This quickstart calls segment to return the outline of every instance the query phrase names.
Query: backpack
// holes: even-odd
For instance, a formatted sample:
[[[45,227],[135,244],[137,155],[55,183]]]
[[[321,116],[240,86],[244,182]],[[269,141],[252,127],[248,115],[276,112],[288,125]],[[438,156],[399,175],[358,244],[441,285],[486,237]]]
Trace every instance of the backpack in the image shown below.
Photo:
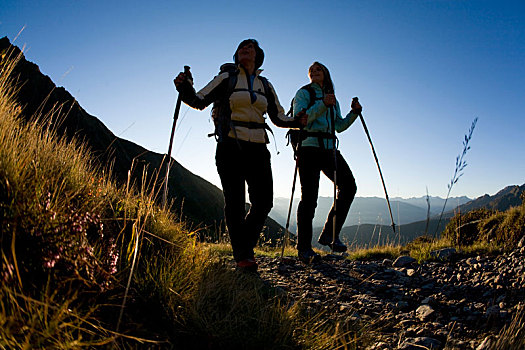
[[[297,151],[300,144],[304,140],[308,137],[316,137],[318,141],[319,148],[323,149],[325,148],[324,143],[324,139],[333,139],[337,145],[338,140],[336,136],[328,132],[311,132],[301,129],[291,129],[287,132],[286,136],[288,139],[288,144],[292,144],[291,145],[294,151],[294,157],[296,157]],[[308,84],[300,88],[307,90],[309,94],[309,102],[306,108],[306,110],[313,106],[316,100],[320,100],[323,98],[317,98],[314,90],[311,86],[311,84]],[[287,113],[287,115],[293,114],[293,107],[294,99],[292,99],[290,109]]]
[[[214,136],[217,142],[222,142],[232,129],[236,135],[234,125],[252,128],[264,128],[271,131],[266,124],[245,123],[237,121],[232,123],[231,116],[231,111],[229,101],[231,94],[235,91],[242,91],[246,89],[235,89],[237,82],[239,71],[239,69],[235,63],[225,63],[220,66],[219,75],[226,72],[229,74],[228,78],[227,87],[224,91],[213,103],[211,114],[212,119],[214,123],[215,129],[214,133],[208,134],[208,138]],[[274,97],[270,90],[268,80],[264,77],[258,76],[263,85],[264,91],[262,94],[267,98],[268,104],[275,103]]]
[[[286,135],[288,141],[287,145],[290,143],[295,153],[296,152],[300,142],[302,142],[307,136],[307,132],[303,130],[299,129],[289,129]],[[314,90],[311,86],[311,84],[308,84],[300,88],[308,91],[309,95],[309,102],[306,108],[307,109],[313,106],[316,100],[318,99]],[[294,116],[293,110],[293,106],[295,98],[293,98],[290,104],[290,108],[286,115]]]

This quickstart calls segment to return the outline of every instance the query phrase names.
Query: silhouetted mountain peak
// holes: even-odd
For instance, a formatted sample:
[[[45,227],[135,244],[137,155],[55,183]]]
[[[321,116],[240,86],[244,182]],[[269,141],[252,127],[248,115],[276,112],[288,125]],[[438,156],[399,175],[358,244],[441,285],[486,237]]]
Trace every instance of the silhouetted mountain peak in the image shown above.
[[[56,86],[50,78],[42,73],[37,65],[26,60],[20,49],[10,43],[8,37],[0,38],[0,52],[2,56],[9,54],[13,57],[23,55],[11,74],[19,86],[19,91],[15,97],[16,102],[22,107],[22,114],[25,120],[32,120],[35,114],[45,115],[59,108],[66,114],[49,121],[54,127],[58,135],[64,135],[69,139],[76,139],[84,143],[89,149],[102,168],[111,167],[113,175],[118,184],[128,180],[129,170],[132,182],[138,184],[145,182],[158,189],[166,172],[166,164],[165,155],[150,151],[130,141],[117,137],[97,118],[86,112],[65,88]],[[173,159],[169,175],[169,183],[168,199],[173,202],[177,212],[181,214],[195,226],[204,226],[212,231],[222,230],[224,219],[223,211],[224,203],[221,190],[202,178],[193,174]],[[266,223],[267,235],[275,237],[282,227],[269,218]],[[155,177],[160,172],[161,176]]]
[[[513,185],[507,186],[498,192],[494,195],[490,195],[486,194],[461,206],[460,207],[461,212],[464,212],[480,208],[483,208],[495,210],[504,211],[508,209],[513,206],[519,206],[522,202],[520,197],[521,193],[525,191],[525,184],[521,185]]]

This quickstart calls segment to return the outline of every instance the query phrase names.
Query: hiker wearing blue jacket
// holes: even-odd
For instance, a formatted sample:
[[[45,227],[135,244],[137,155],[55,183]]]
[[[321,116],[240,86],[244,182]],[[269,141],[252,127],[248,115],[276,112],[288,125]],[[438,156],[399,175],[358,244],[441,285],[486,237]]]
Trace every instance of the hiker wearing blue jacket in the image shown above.
[[[312,224],[317,204],[320,175],[321,170],[334,183],[334,170],[336,170],[336,178],[337,197],[335,202],[336,210],[332,207],[318,241],[322,245],[329,246],[334,252],[344,252],[348,249],[339,238],[339,234],[345,221],[357,189],[354,177],[346,161],[338,150],[334,151],[337,146],[337,141],[333,128],[332,119],[335,125],[335,132],[343,132],[355,121],[362,109],[358,102],[353,105],[351,110],[344,119],[341,114],[340,106],[335,97],[333,85],[328,69],[322,64],[315,61],[309,68],[308,72],[311,83],[299,89],[294,98],[293,107],[294,116],[305,111],[308,117],[306,126],[302,131],[302,141],[297,152],[297,158],[301,189],[301,200],[298,206],[297,217],[297,247],[299,259],[305,262],[314,262],[320,259],[320,255],[313,251],[311,243],[313,232]],[[333,229],[334,215],[336,216],[335,238]]]

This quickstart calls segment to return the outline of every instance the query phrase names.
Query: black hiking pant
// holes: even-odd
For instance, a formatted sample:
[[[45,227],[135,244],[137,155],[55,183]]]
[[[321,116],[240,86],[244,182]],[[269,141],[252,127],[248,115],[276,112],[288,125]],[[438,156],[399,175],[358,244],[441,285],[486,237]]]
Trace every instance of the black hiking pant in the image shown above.
[[[254,250],[266,219],[273,205],[273,183],[270,159],[270,153],[265,144],[255,143],[228,138],[217,144],[216,155],[216,166],[221,180],[225,204],[225,219],[232,246],[234,259],[238,262],[242,260],[254,257]],[[247,214],[246,211],[245,182],[248,186],[248,192],[251,205]]]
[[[301,201],[299,202],[297,214],[297,228],[298,240],[297,247],[298,251],[305,251],[311,249],[311,242],[313,234],[313,229],[312,224],[317,204],[320,175],[321,171],[334,183],[334,154],[332,149],[323,149],[316,147],[300,147],[298,155],[298,166],[301,188]],[[354,177],[348,165],[338,150],[336,153],[337,161],[337,192],[336,205],[337,209],[336,216],[336,238],[338,238],[342,227],[345,221],[351,205],[356,193],[357,189]],[[333,226],[334,206],[332,206],[320,237],[329,237],[331,243],[333,235]]]

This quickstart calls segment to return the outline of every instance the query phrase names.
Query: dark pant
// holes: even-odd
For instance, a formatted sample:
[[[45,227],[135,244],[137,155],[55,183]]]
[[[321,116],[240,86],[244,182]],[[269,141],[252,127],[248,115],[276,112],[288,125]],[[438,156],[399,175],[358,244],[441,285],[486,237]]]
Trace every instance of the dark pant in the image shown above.
[[[217,144],[216,155],[216,164],[222,185],[225,204],[225,218],[232,246],[234,260],[239,261],[254,257],[254,250],[266,219],[273,205],[273,183],[270,159],[270,154],[265,144],[254,143],[228,138]],[[251,205],[247,215],[246,213],[245,182],[248,186],[248,192]]]
[[[301,189],[301,200],[298,206],[297,217],[298,242],[297,247],[298,251],[303,251],[311,249],[311,243],[313,232],[312,222],[314,217],[317,204],[320,175],[321,171],[334,183],[334,154],[333,150],[323,149],[316,147],[303,147],[299,149],[298,157],[298,161]],[[336,213],[333,205],[330,211],[328,217],[321,234],[322,237],[329,237],[331,242],[333,235],[333,221],[334,213],[336,216],[336,223],[335,234],[337,239],[345,221],[352,202],[355,196],[357,189],[354,177],[348,165],[342,156],[339,151],[336,152],[337,164],[337,186]]]

